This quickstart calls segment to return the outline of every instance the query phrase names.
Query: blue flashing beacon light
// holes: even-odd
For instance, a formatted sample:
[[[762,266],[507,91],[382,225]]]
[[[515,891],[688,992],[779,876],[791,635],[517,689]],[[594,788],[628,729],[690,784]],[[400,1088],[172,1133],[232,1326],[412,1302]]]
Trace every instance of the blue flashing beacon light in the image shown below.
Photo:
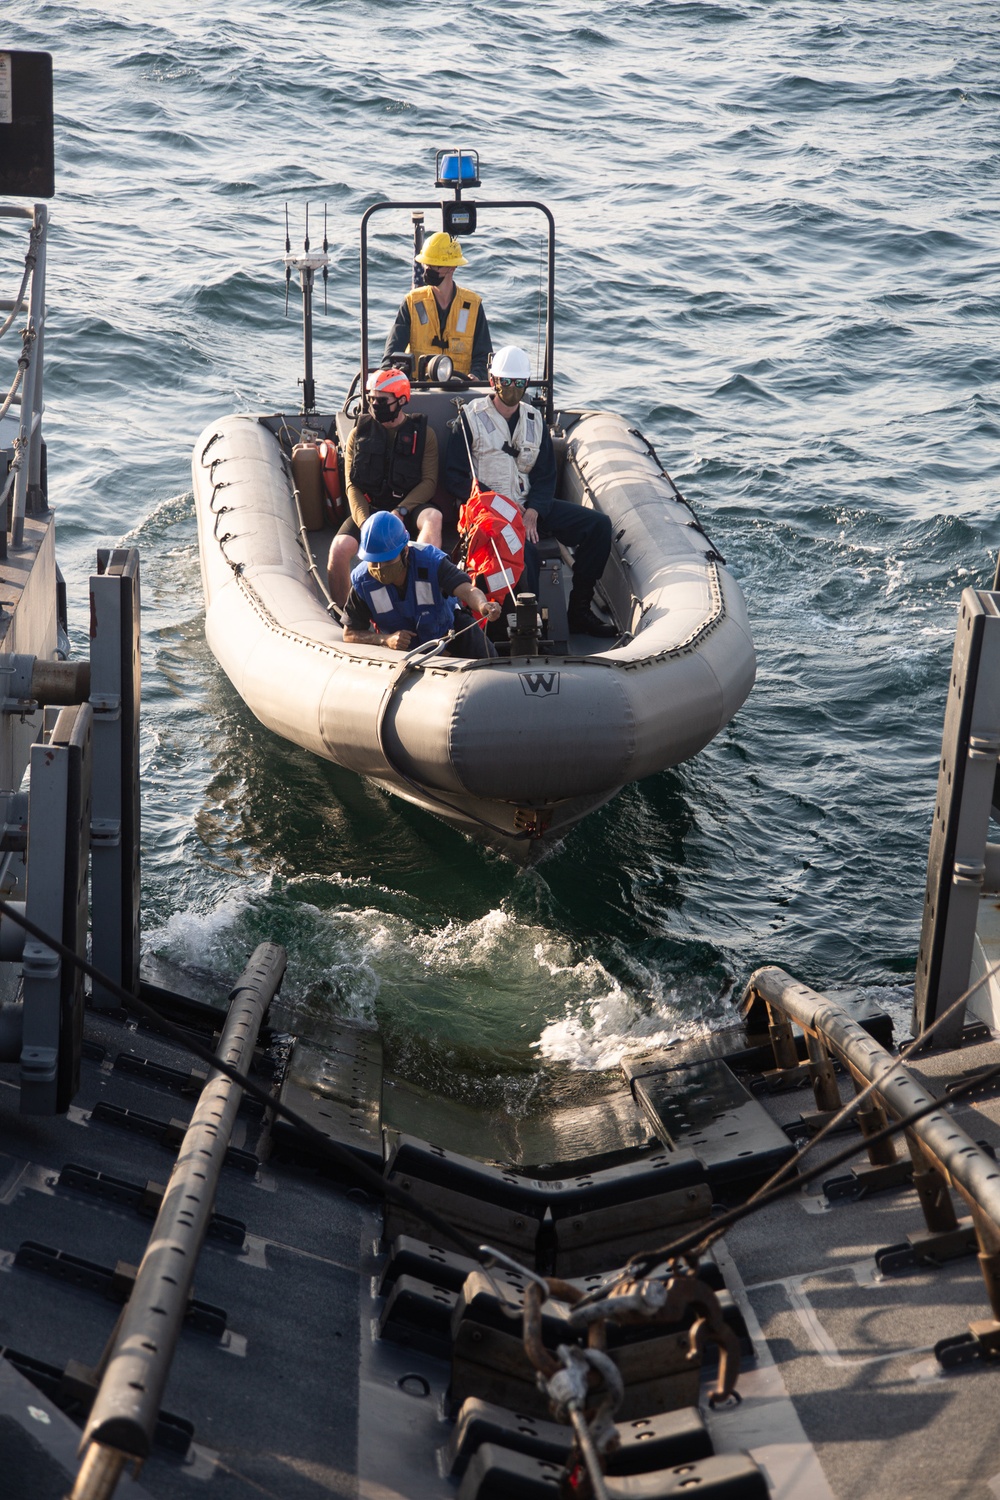
[[[478,152],[453,148],[446,151],[437,151],[436,156],[436,186],[454,189],[459,196],[463,188],[480,187]]]

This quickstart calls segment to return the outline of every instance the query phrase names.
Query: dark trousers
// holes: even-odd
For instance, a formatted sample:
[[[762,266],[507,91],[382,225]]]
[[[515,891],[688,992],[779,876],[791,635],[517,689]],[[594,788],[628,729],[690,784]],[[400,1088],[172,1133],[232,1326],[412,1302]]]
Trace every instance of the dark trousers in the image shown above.
[[[612,535],[611,519],[603,514],[573,503],[554,500],[544,519],[538,520],[539,539],[553,537],[574,552],[573,583],[595,583],[601,576],[610,554]],[[539,580],[540,564],[536,547],[530,541],[525,548],[525,568],[519,587],[524,591],[537,593]]]
[[[496,656],[496,651],[492,641],[487,637],[485,629],[477,624],[475,628],[467,629],[446,649],[448,654],[461,657],[476,659],[484,659]],[[470,626],[477,617],[463,607],[455,611],[454,624],[455,631],[461,631],[465,627]]]

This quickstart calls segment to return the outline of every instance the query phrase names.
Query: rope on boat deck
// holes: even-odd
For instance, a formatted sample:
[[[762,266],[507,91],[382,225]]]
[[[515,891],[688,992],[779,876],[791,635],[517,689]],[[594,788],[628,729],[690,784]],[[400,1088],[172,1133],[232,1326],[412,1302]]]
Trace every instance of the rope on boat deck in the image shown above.
[[[22,334],[22,352],[18,360],[16,372],[12,383],[0,409],[0,420],[4,417],[9,409],[29,367],[31,346],[36,338],[34,328],[29,325]]]
[[[409,672],[423,665],[446,649],[447,645],[469,630],[483,628],[475,618],[469,625],[419,644],[406,653],[399,665],[399,669],[383,696],[376,719],[375,728],[378,746],[386,762],[398,776],[423,797],[427,798],[453,813],[457,813],[482,828],[516,843],[535,837],[531,830],[507,830],[482,817],[454,804],[423,783],[412,777],[400,767],[390,754],[385,743],[384,732],[385,719],[390,705]]]
[[[8,316],[0,327],[0,339],[6,334],[17,316],[24,308],[24,295],[29,277],[34,270],[37,262],[37,252],[42,236],[41,226],[33,225],[29,232],[29,248],[25,256],[25,266],[20,286]]]

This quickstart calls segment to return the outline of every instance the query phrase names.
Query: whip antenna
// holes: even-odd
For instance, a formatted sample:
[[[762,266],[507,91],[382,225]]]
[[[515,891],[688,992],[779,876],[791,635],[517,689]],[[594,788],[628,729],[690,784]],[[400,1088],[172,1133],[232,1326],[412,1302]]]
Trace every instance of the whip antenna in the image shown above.
[[[325,287],[329,257],[327,252],[326,213],[324,208],[324,247],[322,251],[311,252],[309,234],[309,206],[307,202],[305,213],[305,232],[303,254],[292,255],[288,227],[288,208],[286,202],[286,249],[284,258],[286,281],[286,311],[287,307],[288,286],[293,269],[298,272],[302,291],[303,317],[303,346],[304,364],[303,375],[299,383],[302,388],[302,415],[312,413],[316,410],[315,385],[313,371],[312,330],[313,290],[316,270],[323,269]]]
[[[288,313],[289,290],[292,270],[289,258],[291,249],[290,241],[288,204],[286,200],[285,207],[285,267],[285,317]]]
[[[411,214],[413,243],[413,253],[411,287],[415,289],[425,285],[425,276],[423,264],[417,259],[423,247],[425,217],[423,211],[415,211]]]
[[[539,249],[538,272],[537,305],[536,356],[535,365],[537,370],[542,364],[541,352],[542,348],[542,310],[543,304],[542,281],[545,247],[544,240],[540,240]],[[546,371],[551,380],[551,372]]]
[[[324,218],[323,253],[326,258],[323,265],[324,310],[325,316],[328,311],[327,297],[328,279],[329,272],[327,260],[328,256],[327,209],[327,205],[324,203]]]

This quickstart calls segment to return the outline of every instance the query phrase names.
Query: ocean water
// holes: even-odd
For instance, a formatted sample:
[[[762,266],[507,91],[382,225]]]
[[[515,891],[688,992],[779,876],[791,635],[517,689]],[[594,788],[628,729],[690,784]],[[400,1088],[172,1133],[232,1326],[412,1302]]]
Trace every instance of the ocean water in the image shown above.
[[[146,951],[223,990],[262,937],[288,945],[287,1015],[305,1031],[333,1013],[377,1019],[394,1068],[430,1089],[520,1104],[564,1069],[612,1067],[625,1053],[732,1019],[732,1001],[756,964],[775,961],[816,986],[864,986],[906,1026],[948,666],[960,590],[990,584],[1000,536],[1000,256],[997,238],[1000,94],[995,6],[925,0],[908,19],[884,0],[719,3],[649,0],[448,5],[367,0],[219,0],[218,5],[5,0],[0,47],[45,47],[55,56],[58,175],[50,256],[46,439],[74,645],[86,650],[86,582],[97,547],[134,542],[143,552],[143,932]],[[629,788],[527,874],[351,776],[278,741],[252,718],[206,650],[189,463],[204,424],[230,410],[296,409],[301,333],[294,296],[286,316],[282,264],[286,203],[295,243],[327,226],[332,258],[326,312],[317,319],[316,376],[321,404],[338,405],[357,366],[357,223],[376,198],[433,197],[434,149],[460,144],[480,150],[484,196],[543,198],[557,220],[557,402],[622,410],[649,436],[746,590],[759,656],[759,683],[738,718],[697,761]],[[511,213],[468,241],[468,281],[485,295],[495,338],[537,346],[540,263],[538,224]],[[409,282],[406,215],[374,236],[374,336]],[[21,249],[1,231],[2,295],[12,295]]]

